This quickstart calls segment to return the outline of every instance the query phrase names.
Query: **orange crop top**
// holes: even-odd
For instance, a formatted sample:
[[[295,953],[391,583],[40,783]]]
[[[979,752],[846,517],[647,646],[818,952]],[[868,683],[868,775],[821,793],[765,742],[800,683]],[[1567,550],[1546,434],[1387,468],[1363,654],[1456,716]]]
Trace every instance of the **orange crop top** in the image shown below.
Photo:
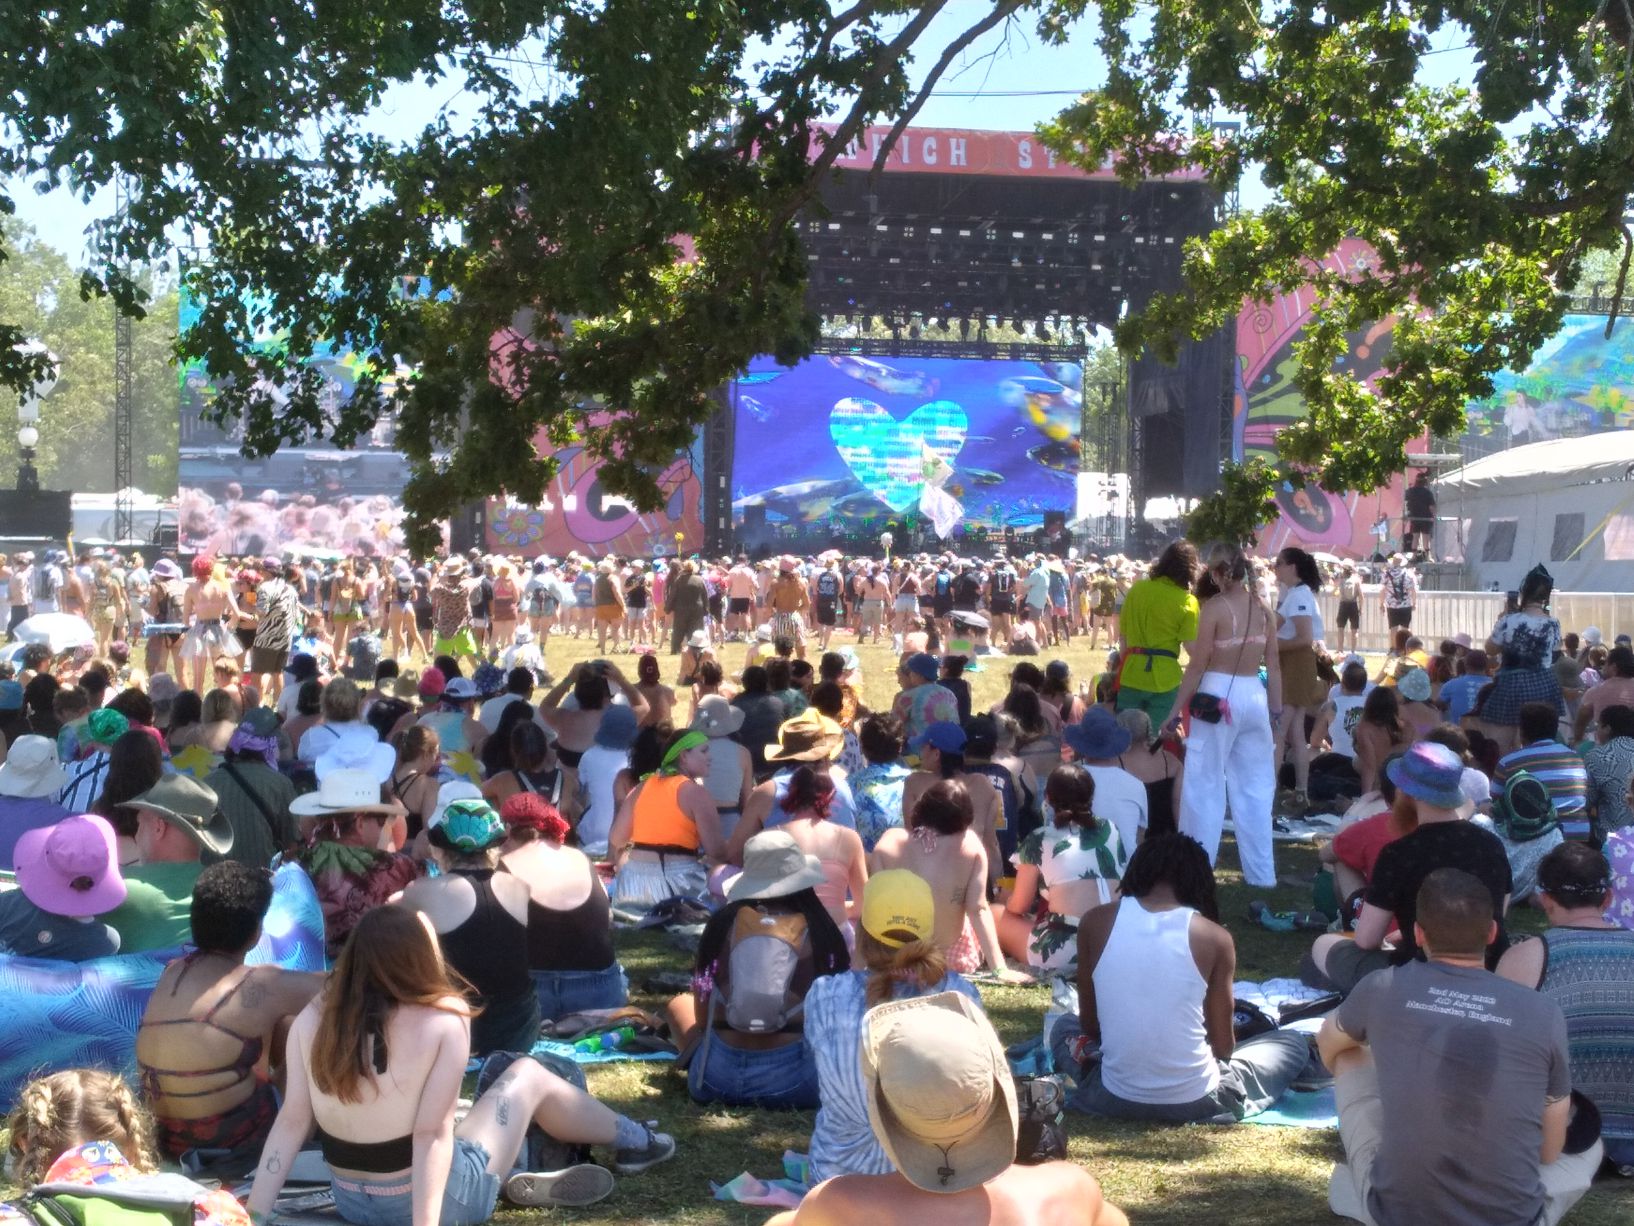
[[[696,852],[701,844],[694,820],[684,812],[679,803],[679,789],[691,781],[683,775],[661,776],[655,775],[644,781],[634,802],[631,841],[638,846],[649,847],[682,848]]]

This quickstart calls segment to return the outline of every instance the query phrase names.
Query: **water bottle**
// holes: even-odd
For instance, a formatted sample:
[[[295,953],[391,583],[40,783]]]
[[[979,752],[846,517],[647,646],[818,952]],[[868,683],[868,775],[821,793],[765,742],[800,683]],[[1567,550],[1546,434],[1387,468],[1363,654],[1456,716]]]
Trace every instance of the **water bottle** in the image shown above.
[[[574,1051],[592,1054],[602,1052],[619,1050],[636,1037],[634,1027],[627,1024],[614,1029],[585,1037],[573,1042]]]

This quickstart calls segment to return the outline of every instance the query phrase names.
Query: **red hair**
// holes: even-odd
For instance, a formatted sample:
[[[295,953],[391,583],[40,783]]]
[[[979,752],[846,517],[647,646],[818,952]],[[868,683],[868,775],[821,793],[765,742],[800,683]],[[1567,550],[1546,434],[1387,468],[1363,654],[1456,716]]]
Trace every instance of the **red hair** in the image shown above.
[[[190,565],[191,572],[194,578],[201,581],[210,578],[214,567],[214,558],[201,554],[193,558]]]
[[[808,811],[819,820],[828,819],[836,792],[835,785],[828,775],[818,773],[809,766],[803,765],[794,770],[781,803],[782,810],[791,816]]]
[[[535,831],[551,843],[561,845],[571,829],[556,807],[534,792],[518,792],[505,800],[500,809],[501,820],[518,836],[524,830]]]

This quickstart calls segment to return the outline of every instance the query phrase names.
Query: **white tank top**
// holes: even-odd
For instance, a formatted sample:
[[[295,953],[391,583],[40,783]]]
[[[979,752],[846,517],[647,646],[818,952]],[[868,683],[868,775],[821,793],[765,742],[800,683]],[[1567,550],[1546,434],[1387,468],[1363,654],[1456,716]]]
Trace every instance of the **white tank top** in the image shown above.
[[[1334,696],[1335,713],[1329,724],[1329,737],[1333,752],[1354,758],[1355,750],[1353,734],[1361,719],[1361,712],[1366,700],[1366,693],[1351,695],[1342,692]]]
[[[1219,1083],[1219,1067],[1207,1040],[1203,1007],[1207,984],[1196,964],[1189,942],[1189,928],[1195,910],[1181,907],[1165,911],[1147,911],[1135,898],[1122,899],[1110,936],[1092,975],[1102,1041],[1101,1080],[1108,1091],[1130,1102],[1167,1105],[1190,1103],[1213,1092]]]
[[[743,777],[742,763],[737,752],[738,745],[731,740],[722,739],[711,743],[710,764],[707,776],[703,781],[718,808],[735,809],[739,807]]]

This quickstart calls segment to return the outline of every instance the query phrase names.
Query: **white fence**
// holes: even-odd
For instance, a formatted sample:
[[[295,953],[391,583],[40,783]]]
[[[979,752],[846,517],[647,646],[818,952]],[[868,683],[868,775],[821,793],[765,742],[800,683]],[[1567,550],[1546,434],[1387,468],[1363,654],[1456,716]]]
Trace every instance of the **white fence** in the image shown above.
[[[1479,645],[1502,613],[1506,599],[1504,593],[1486,592],[1419,592],[1411,629],[1433,653],[1438,643],[1459,633],[1468,633]],[[1599,627],[1608,646],[1619,632],[1634,635],[1634,593],[1556,592],[1551,607],[1564,632],[1580,632],[1588,626]],[[1362,596],[1360,646],[1365,650],[1387,650],[1391,638],[1377,588],[1365,588]],[[1318,595],[1329,645],[1337,643],[1338,597],[1330,590]]]

